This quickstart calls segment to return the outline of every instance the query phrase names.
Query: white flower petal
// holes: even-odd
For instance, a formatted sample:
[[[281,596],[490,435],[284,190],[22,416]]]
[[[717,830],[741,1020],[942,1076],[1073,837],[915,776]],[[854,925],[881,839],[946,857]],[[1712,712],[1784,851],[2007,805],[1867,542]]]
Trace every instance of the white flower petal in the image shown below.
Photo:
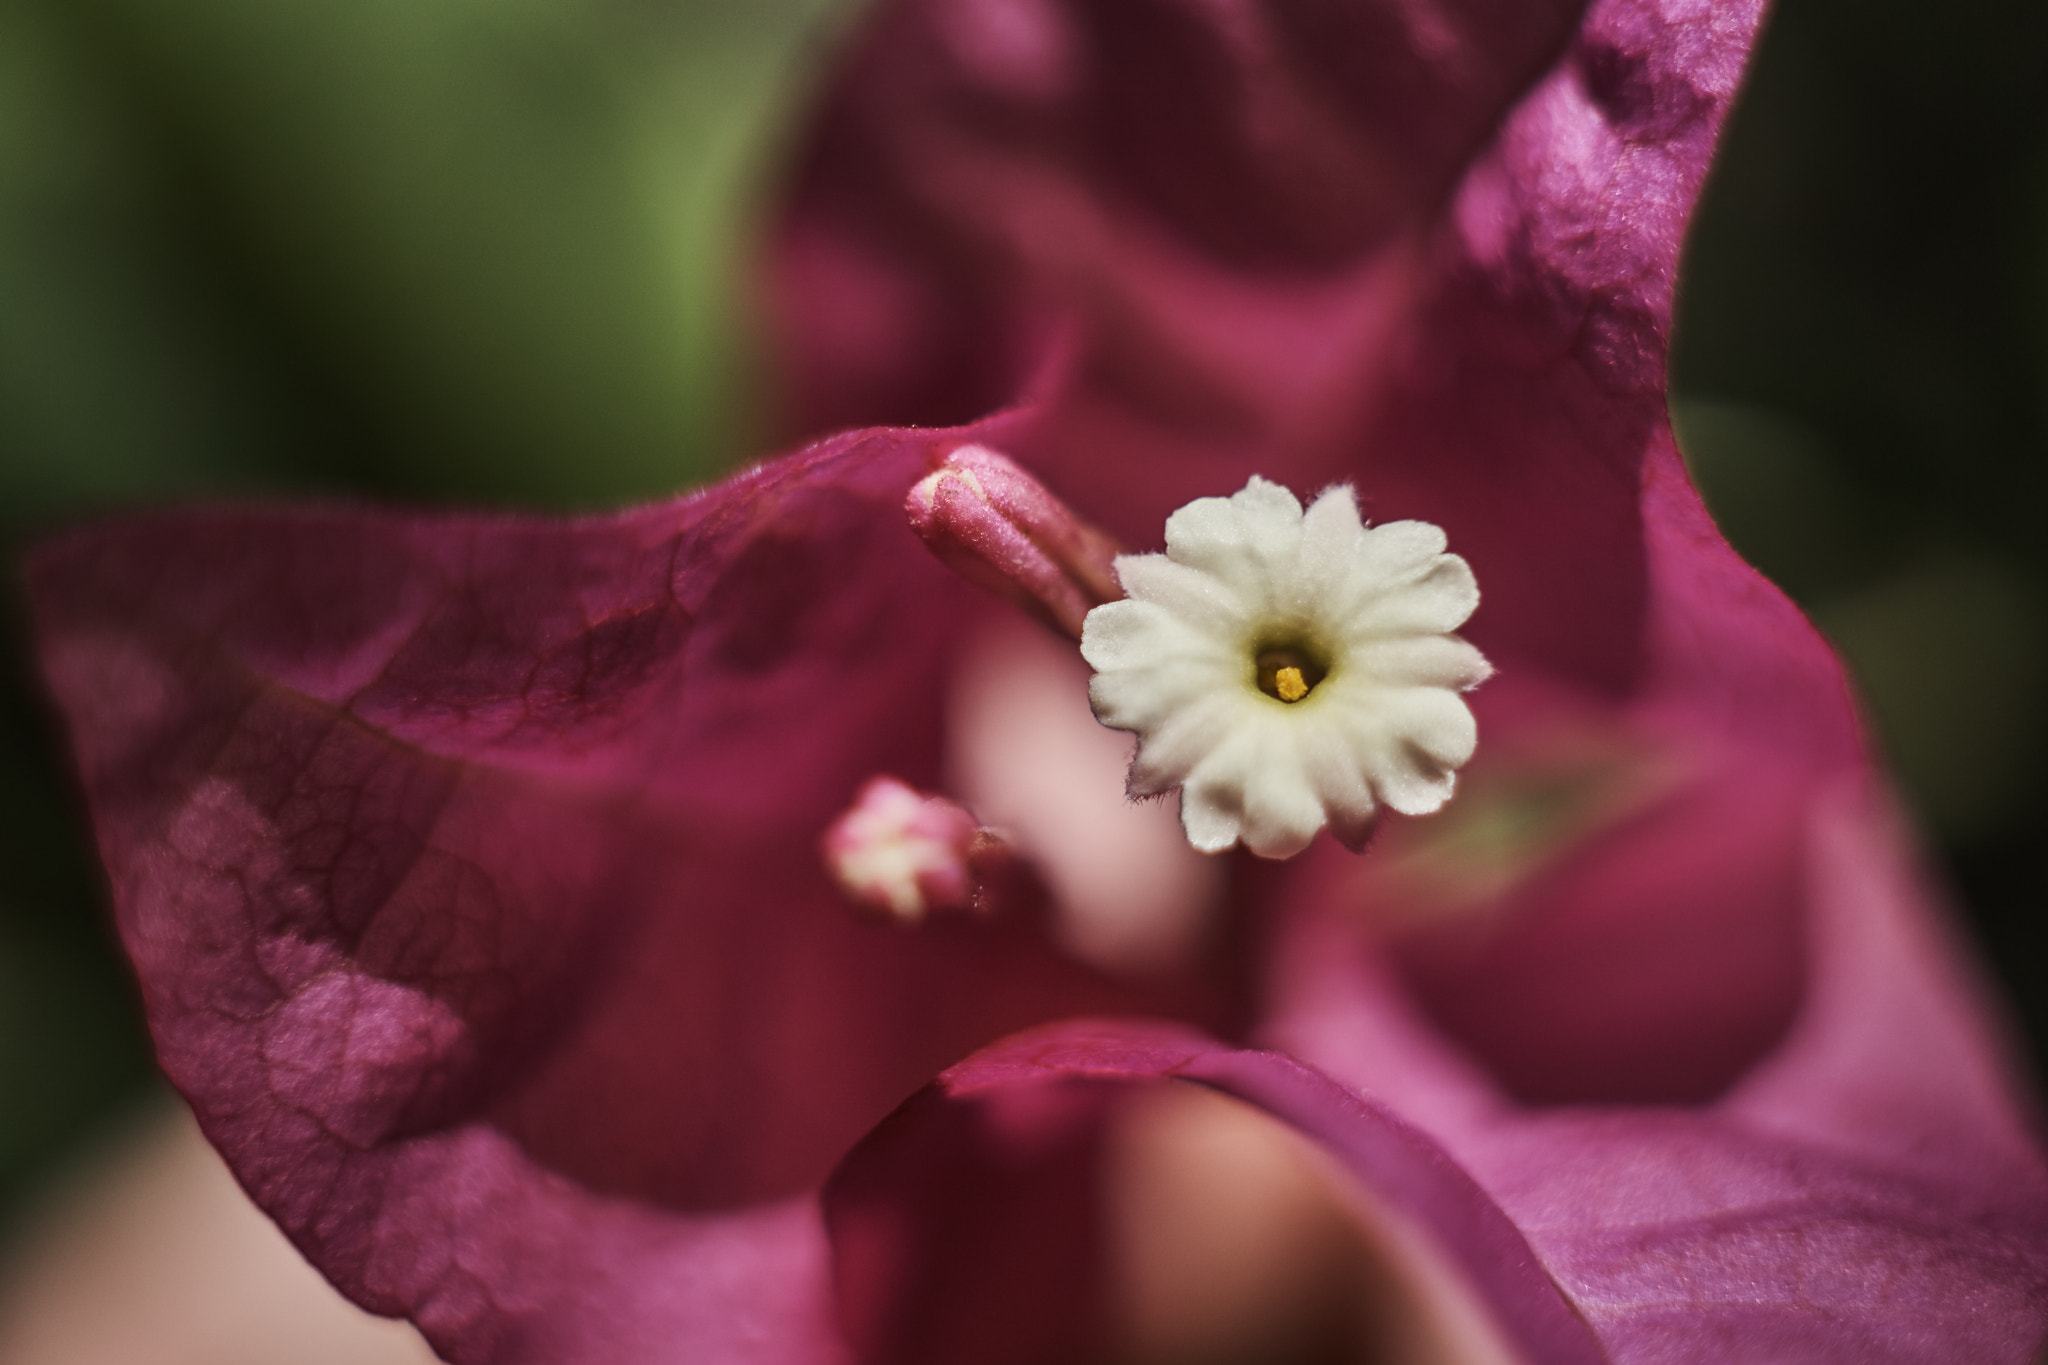
[[[1098,671],[1153,667],[1169,663],[1233,660],[1235,652],[1217,638],[1219,633],[1156,602],[1128,600],[1110,603],[1090,613],[1084,623],[1081,648],[1082,658]]]
[[[1365,533],[1350,486],[1337,486],[1323,492],[1305,512],[1296,572],[1304,591],[1322,600],[1344,592],[1354,576],[1364,548]]]
[[[1225,778],[1208,784],[1183,786],[1181,798],[1181,816],[1183,829],[1191,846],[1204,853],[1221,853],[1239,842],[1242,825],[1242,787]]]
[[[1456,769],[1468,761],[1477,743],[1476,725],[1469,709],[1456,694],[1439,688],[1378,689],[1370,711],[1361,715],[1352,740],[1378,797],[1387,807],[1408,815],[1432,813],[1448,801],[1454,790]]]
[[[1398,771],[1385,782],[1382,793],[1387,807],[1403,815],[1416,816],[1434,814],[1450,801],[1455,794],[1456,775],[1454,771],[1432,770],[1418,765],[1403,771]]]
[[[1408,581],[1428,570],[1447,547],[1447,537],[1442,528],[1427,522],[1404,520],[1375,525],[1365,531],[1356,571],[1362,580],[1381,585]]]
[[[1357,848],[1376,822],[1380,808],[1364,764],[1357,759],[1358,750],[1342,725],[1327,717],[1318,717],[1318,723],[1303,727],[1302,761],[1309,780],[1327,814],[1332,831],[1348,846]]]
[[[1213,634],[1241,631],[1248,616],[1263,605],[1263,586],[1248,594],[1208,572],[1176,562],[1165,555],[1118,556],[1115,563],[1118,578],[1130,600],[1153,604]]]
[[[1346,671],[1375,686],[1417,686],[1443,688],[1463,692],[1477,685],[1491,675],[1491,666],[1474,646],[1459,637],[1448,635],[1406,635],[1390,637],[1377,637],[1354,647],[1345,657]]]
[[[1466,562],[1456,555],[1442,554],[1419,576],[1369,595],[1357,594],[1358,604],[1349,617],[1348,629],[1361,635],[1418,635],[1450,632],[1464,623],[1478,606],[1479,594],[1475,578]]]
[[[1286,488],[1255,476],[1242,491],[1228,498],[1200,498],[1171,514],[1166,524],[1167,559],[1214,576],[1254,602],[1290,576],[1298,548],[1303,511],[1297,499]]]
[[[1238,838],[1260,856],[1283,858],[1300,852],[1325,822],[1324,814],[1305,778],[1291,724],[1271,714],[1246,716],[1188,775],[1183,790],[1183,824],[1192,832],[1196,825],[1222,814],[1234,815]],[[1192,818],[1188,813],[1189,794],[1195,794],[1201,813]]]
[[[1199,720],[1202,725],[1230,726],[1227,708],[1240,688],[1201,669],[1158,667],[1100,673],[1089,683],[1090,706],[1100,723],[1142,735],[1139,766],[1156,766],[1148,751],[1162,759],[1169,751],[1181,749],[1183,741],[1175,737]],[[1156,789],[1162,790],[1182,780],[1177,772]]]
[[[1211,689],[1207,680],[1189,671],[1166,667],[1119,670],[1097,674],[1089,683],[1089,705],[1099,723],[1111,728],[1143,734],[1163,725],[1206,696]]]
[[[1325,809],[1303,758],[1299,742],[1304,727],[1285,723],[1270,724],[1245,784],[1243,841],[1254,854],[1270,858],[1288,858],[1303,850],[1328,821]]]
[[[1468,763],[1476,750],[1478,738],[1476,722],[1470,709],[1458,695],[1443,688],[1418,687],[1399,690],[1400,729],[1410,745],[1446,768],[1455,769]]]
[[[1196,768],[1245,728],[1253,699],[1240,684],[1216,688],[1194,699],[1155,726],[1143,731],[1129,774],[1129,788],[1134,794],[1149,795],[1164,792],[1188,780]]]

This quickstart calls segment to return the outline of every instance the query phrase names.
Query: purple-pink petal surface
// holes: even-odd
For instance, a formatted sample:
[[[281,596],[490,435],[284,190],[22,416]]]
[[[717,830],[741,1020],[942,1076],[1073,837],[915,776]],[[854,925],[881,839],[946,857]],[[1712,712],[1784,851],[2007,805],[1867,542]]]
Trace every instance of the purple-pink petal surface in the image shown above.
[[[1112,1317],[1110,1269],[1099,1262],[1101,1199],[1090,1190],[1102,1129],[1131,1090],[1162,1080],[1195,1082],[1245,1101],[1321,1143],[1341,1168],[1398,1216],[1428,1231],[1525,1359],[1576,1365],[1603,1359],[1593,1335],[1547,1275],[1521,1234],[1486,1194],[1424,1134],[1297,1061],[1272,1053],[1228,1049],[1184,1030],[1131,1022],[1080,1021],[1017,1036],[948,1070],[855,1149],[826,1191],[826,1211],[838,1255],[841,1300],[862,1359],[922,1364],[967,1359],[997,1363],[1096,1359]]]
[[[1680,239],[1760,17],[1753,0],[1438,0],[896,0],[857,33],[820,101],[765,253],[790,429],[813,444],[679,501],[583,520],[253,508],[165,514],[74,531],[34,557],[28,579],[47,677],[65,715],[162,1063],[253,1196],[345,1293],[416,1322],[460,1363],[994,1361],[993,1328],[1026,1360],[1091,1339],[1098,1208],[1085,1175],[1101,1127],[1138,1088],[1197,1081],[1301,1132],[1427,1238],[1529,1361],[2028,1361],[2048,1328],[2048,1183],[2030,1099],[1871,772],[1840,666],[1798,612],[1720,539],[1684,472],[1665,411],[1665,372]],[[1289,864],[1226,863],[1226,956],[1153,977],[1083,966],[1049,930],[1057,905],[892,925],[852,908],[819,861],[820,838],[872,777],[946,794],[950,689],[983,627],[1016,609],[961,582],[905,525],[911,487],[965,444],[1008,455],[1088,522],[1146,550],[1175,506],[1267,475],[1303,493],[1348,480],[1371,519],[1438,522],[1483,586],[1469,634],[1500,671],[1474,698],[1483,742],[1447,813],[1386,828],[1363,859],[1324,843]],[[1058,1094],[1040,1145],[989,1158],[1011,1112]]]
[[[45,547],[30,568],[48,675],[70,716],[125,941],[138,969],[161,1061],[252,1191],[324,1270],[372,1308],[414,1316],[442,1350],[460,1360],[601,1359],[626,1340],[691,1354],[816,1334],[816,1221],[802,1202],[849,1144],[936,1070],[1005,1031],[1078,1010],[1161,1008],[1161,1002],[1071,963],[1019,918],[947,923],[911,936],[851,913],[814,853],[821,829],[880,767],[936,786],[942,640],[970,596],[901,527],[901,493],[922,469],[925,438],[883,434],[843,440],[674,504],[573,524],[320,510],[188,513],[87,530]]]

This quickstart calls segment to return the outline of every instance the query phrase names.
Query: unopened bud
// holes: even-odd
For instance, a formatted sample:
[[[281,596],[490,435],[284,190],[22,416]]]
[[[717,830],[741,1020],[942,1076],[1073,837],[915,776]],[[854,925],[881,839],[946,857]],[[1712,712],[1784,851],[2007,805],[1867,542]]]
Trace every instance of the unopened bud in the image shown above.
[[[891,776],[872,777],[824,834],[820,850],[828,871],[852,901],[912,925],[934,912],[970,910],[984,916],[1026,909],[1044,902],[1044,888],[1031,864],[1000,831],[979,825],[967,810],[942,796],[923,794]]]
[[[1008,458],[984,447],[969,445],[952,450],[909,494],[905,508],[912,526],[941,560],[970,581],[993,591],[1077,640],[1088,610],[1122,596],[1111,567],[1118,547],[1108,536],[1082,520],[1048,489]]]
[[[976,836],[977,823],[967,811],[944,798],[923,795],[895,778],[877,775],[864,785],[850,807],[826,830],[821,849],[827,867],[841,887],[853,900],[906,922],[915,922],[931,910],[964,908],[970,903],[971,883],[968,857]]]

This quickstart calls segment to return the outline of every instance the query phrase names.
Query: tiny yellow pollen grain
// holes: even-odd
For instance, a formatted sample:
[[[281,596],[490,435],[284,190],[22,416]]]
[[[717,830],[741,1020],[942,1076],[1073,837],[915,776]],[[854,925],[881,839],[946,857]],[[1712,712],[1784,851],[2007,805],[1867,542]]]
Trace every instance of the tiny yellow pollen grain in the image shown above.
[[[1277,670],[1274,677],[1275,688],[1281,700],[1291,703],[1298,701],[1308,694],[1309,689],[1306,683],[1302,672],[1298,667],[1286,666]]]

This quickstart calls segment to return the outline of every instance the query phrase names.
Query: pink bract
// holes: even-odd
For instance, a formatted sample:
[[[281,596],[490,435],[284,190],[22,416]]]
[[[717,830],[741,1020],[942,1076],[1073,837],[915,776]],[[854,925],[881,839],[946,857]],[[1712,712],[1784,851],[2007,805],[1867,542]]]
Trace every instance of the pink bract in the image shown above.
[[[1665,413],[1664,374],[1679,240],[1760,14],[1749,0],[1409,3],[1398,0],[901,0],[872,17],[823,100],[769,246],[770,285],[794,431],[847,430],[678,501],[578,521],[261,507],[166,514],[84,529],[43,547],[28,571],[46,672],[66,717],[162,1063],[249,1191],[335,1284],[372,1310],[408,1316],[462,1365],[1028,1360],[1086,1349],[1086,1257],[1054,1220],[1022,1230],[975,1144],[1005,1093],[1078,1086],[1039,1178],[1086,1206],[1056,1155],[1137,1087],[1197,1083],[1240,1097],[1297,1129],[1427,1234],[1530,1361],[2026,1361],[2048,1327],[2048,1172],[2000,1037],[1876,787],[1837,662],[1796,611],[1720,540],[1683,471]],[[1055,948],[1039,905],[900,928],[852,911],[818,860],[820,836],[872,776],[946,790],[946,683],[980,630],[1015,609],[957,580],[904,524],[905,495],[940,459],[971,443],[1013,456],[1089,521],[1144,549],[1173,507],[1264,473],[1301,491],[1351,480],[1369,517],[1441,523],[1487,594],[1469,632],[1502,674],[1474,699],[1484,738],[1463,796],[1439,822],[1390,827],[1363,860],[1324,844],[1289,865],[1231,864],[1228,943],[1178,972],[1119,977]],[[941,1218],[919,1171],[965,1171]],[[1022,1247],[1026,1279],[976,1277]]]

